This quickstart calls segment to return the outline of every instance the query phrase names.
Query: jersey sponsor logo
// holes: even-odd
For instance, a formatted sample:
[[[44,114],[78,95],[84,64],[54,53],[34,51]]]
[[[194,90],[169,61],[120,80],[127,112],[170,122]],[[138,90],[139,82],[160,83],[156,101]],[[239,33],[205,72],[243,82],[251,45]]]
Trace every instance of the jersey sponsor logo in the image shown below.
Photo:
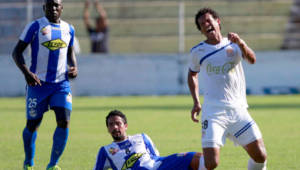
[[[56,40],[47,41],[41,44],[50,50],[54,51],[55,50],[62,48],[65,48],[67,45],[63,40],[59,39],[54,39]]]
[[[207,64],[206,70],[208,75],[217,74],[215,75],[222,74],[226,74],[232,71],[234,71],[235,64],[233,63],[235,62],[228,62],[222,65],[216,66],[215,66],[210,63]]]
[[[136,153],[132,155],[125,161],[125,163],[123,165],[121,170],[125,170],[130,168],[134,166],[134,164],[138,161],[141,156],[142,158],[143,153]]]

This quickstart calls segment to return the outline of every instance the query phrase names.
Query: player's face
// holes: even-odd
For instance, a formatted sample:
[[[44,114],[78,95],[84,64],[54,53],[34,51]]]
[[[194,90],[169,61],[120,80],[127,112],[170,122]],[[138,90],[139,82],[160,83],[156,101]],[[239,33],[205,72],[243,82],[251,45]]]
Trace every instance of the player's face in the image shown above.
[[[62,12],[63,7],[62,4],[62,0],[45,0],[45,3],[43,7],[44,9],[45,15],[49,21],[54,23],[58,23]]]
[[[108,119],[108,123],[107,127],[109,132],[114,140],[115,141],[117,142],[125,140],[127,137],[126,130],[128,125],[124,123],[122,118],[118,116],[113,116]]]
[[[200,24],[202,34],[204,34],[207,38],[208,39],[213,39],[217,38],[220,34],[220,19],[216,18],[218,19],[213,18],[213,16],[211,14],[207,13],[197,19],[199,26]]]

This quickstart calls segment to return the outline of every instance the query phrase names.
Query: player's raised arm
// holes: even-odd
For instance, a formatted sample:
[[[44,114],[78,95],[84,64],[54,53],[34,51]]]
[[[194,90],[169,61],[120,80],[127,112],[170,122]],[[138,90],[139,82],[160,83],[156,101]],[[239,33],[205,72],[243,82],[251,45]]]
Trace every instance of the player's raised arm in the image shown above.
[[[240,48],[241,49],[243,58],[245,58],[250,64],[254,64],[256,61],[256,56],[253,50],[248,46],[244,40],[240,38],[238,34],[230,32],[228,34],[228,39],[234,43],[236,43]]]
[[[14,61],[18,67],[22,72],[28,85],[32,86],[39,85],[41,86],[41,82],[40,81],[36,75],[30,71],[26,65],[25,60],[23,54],[28,45],[29,44],[21,40],[19,40],[16,46],[13,51],[12,58],[13,56]]]
[[[87,0],[85,2],[83,16],[84,23],[87,28],[88,28],[92,27],[90,25],[90,17],[89,10],[90,2],[91,1]]]
[[[95,0],[95,5],[97,12],[99,16],[103,21],[104,28],[105,27],[109,26],[108,25],[107,13],[106,12],[102,5],[97,1],[99,0]]]

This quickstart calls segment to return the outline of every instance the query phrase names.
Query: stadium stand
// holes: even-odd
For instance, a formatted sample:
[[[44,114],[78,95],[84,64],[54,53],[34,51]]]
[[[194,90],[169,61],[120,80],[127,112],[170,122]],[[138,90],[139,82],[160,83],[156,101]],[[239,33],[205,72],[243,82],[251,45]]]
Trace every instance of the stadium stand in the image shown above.
[[[108,14],[110,25],[110,48],[112,53],[178,53],[178,12],[179,0],[175,1],[139,0],[114,0],[106,1],[100,0]],[[223,32],[233,31],[239,33],[249,44],[255,50],[279,50],[282,44],[283,39],[290,12],[290,7],[294,1],[290,0],[248,0],[244,1],[232,0],[211,0],[209,1],[197,0],[184,1],[185,5],[185,52],[188,52],[191,47],[199,42],[203,38],[194,25],[194,15],[199,8],[207,6],[214,8],[223,16]],[[28,21],[27,18],[31,13],[26,13],[29,9],[26,1],[22,0],[9,0],[11,1],[0,0],[0,53],[4,54],[11,53],[12,49],[25,25]],[[76,34],[81,46],[81,51],[85,53],[89,52],[89,39],[82,20],[83,0],[64,0],[64,12],[62,18],[75,26],[76,30]],[[43,13],[40,0],[26,0],[32,2],[32,19],[40,17]],[[97,12],[93,11],[93,18]]]
[[[282,49],[300,49],[300,0],[294,0],[293,6],[291,8],[290,17],[289,22],[286,29],[285,36],[282,46]]]

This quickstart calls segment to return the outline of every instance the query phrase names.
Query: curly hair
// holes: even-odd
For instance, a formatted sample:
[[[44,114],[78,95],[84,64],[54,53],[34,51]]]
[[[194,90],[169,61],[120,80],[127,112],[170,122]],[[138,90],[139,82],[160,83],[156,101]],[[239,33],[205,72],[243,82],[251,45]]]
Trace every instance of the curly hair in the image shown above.
[[[108,120],[109,118],[114,116],[118,116],[122,118],[124,124],[127,124],[127,119],[125,115],[125,113],[124,115],[121,111],[117,110],[113,110],[109,112],[109,113],[106,117],[106,125],[108,128]]]
[[[214,19],[220,19],[219,14],[217,12],[210,8],[207,7],[205,8],[200,9],[196,15],[195,16],[195,23],[199,31],[200,30],[201,32],[201,27],[199,23],[198,24],[198,20],[199,18],[207,13],[211,14]]]

